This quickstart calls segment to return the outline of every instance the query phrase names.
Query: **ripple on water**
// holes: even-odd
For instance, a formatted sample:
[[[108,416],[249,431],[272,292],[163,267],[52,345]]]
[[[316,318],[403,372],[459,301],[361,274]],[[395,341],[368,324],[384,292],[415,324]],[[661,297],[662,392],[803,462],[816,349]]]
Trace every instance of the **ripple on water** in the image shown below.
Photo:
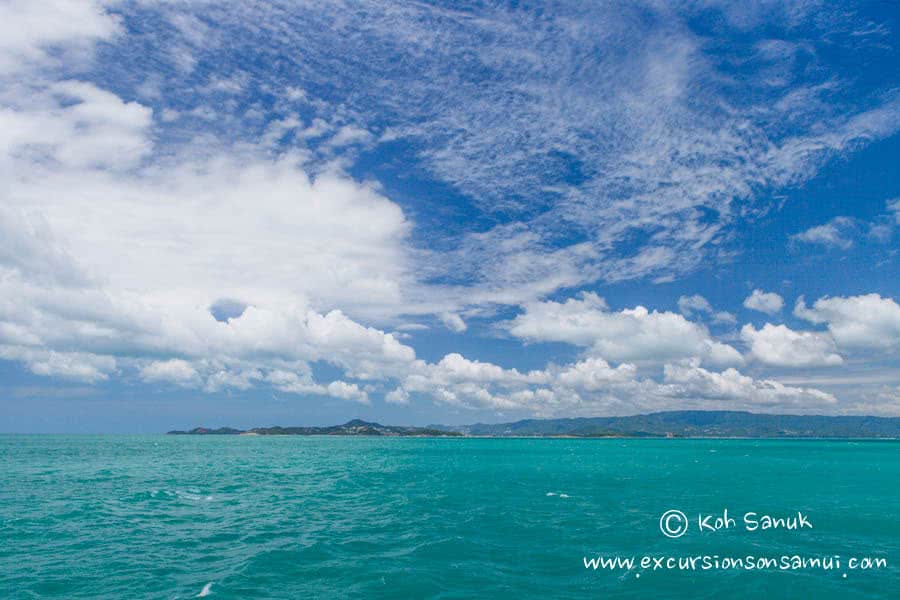
[[[0,435],[0,456],[11,457],[0,474],[0,575],[15,597],[90,598],[254,597],[490,598],[701,597],[783,597],[784,586],[799,583],[811,598],[878,597],[898,575],[897,569],[848,578],[797,574],[748,577],[740,574],[698,575],[702,590],[678,584],[686,579],[645,572],[641,578],[584,572],[581,557],[599,552],[695,552],[713,547],[701,538],[686,536],[676,545],[659,535],[657,519],[664,509],[702,510],[805,509],[823,523],[809,539],[730,535],[716,538],[716,552],[836,551],[900,553],[900,521],[893,482],[900,480],[898,446],[866,444],[836,452],[829,442],[803,442],[785,447],[776,443],[709,442],[636,440],[613,443],[555,440],[198,439],[157,436],[11,439]]]

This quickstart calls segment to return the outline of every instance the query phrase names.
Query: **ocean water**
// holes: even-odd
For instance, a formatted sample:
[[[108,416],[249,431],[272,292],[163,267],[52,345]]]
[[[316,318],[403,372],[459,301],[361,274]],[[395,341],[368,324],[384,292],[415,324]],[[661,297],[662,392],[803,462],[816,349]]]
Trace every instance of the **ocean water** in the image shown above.
[[[16,436],[0,436],[0,598],[711,598],[900,598],[900,443],[848,441],[473,439],[137,436]],[[639,566],[640,557],[748,557],[840,557],[840,567],[795,569],[763,568],[657,569]],[[746,512],[794,517],[801,510],[814,528],[746,531],[742,517]],[[667,538],[660,530],[660,515],[671,509],[683,511],[689,527],[681,538]],[[736,525],[712,532],[698,530],[698,514],[721,516],[725,508]],[[634,568],[586,569],[584,561],[598,556],[636,559]],[[880,568],[861,569],[866,558],[887,560]]]

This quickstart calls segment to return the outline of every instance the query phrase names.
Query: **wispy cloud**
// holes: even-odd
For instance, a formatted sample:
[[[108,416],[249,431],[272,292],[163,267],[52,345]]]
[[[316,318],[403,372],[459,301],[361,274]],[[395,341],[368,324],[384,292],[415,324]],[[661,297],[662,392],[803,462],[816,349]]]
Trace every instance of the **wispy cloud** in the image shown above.
[[[835,366],[852,352],[895,347],[896,302],[880,295],[822,298],[793,312],[827,331],[796,331],[784,325],[745,326],[739,339],[719,339],[703,323],[737,321],[692,290],[678,301],[680,314],[638,304],[613,310],[596,293],[575,294],[586,284],[645,280],[665,282],[740,253],[738,228],[774,210],[770,192],[814,178],[824,163],[897,132],[900,105],[893,82],[850,94],[842,66],[820,52],[822,41],[851,53],[884,34],[880,27],[826,7],[791,2],[768,10],[731,4],[566,4],[542,10],[488,5],[471,9],[423,3],[219,3],[83,2],[57,0],[40,4],[17,2],[0,6],[0,340],[0,359],[21,362],[32,374],[92,383],[118,379],[216,392],[260,386],[366,404],[379,395],[398,405],[424,398],[450,406],[549,414],[679,407],[833,407],[833,394],[727,368],[753,358],[751,368]],[[416,319],[438,322],[457,335],[472,335],[482,318],[496,326],[504,310],[502,329],[521,341],[565,343],[581,355],[565,364],[522,370],[449,353],[426,361],[390,330],[422,330]],[[842,217],[798,234],[795,240],[851,247],[862,223]],[[772,315],[782,310],[781,296],[755,289],[744,306]],[[887,240],[899,219],[896,199],[868,233]],[[710,10],[721,30],[713,35],[694,26]],[[395,181],[413,176],[418,183],[394,195]],[[324,363],[332,372],[323,379],[314,366]]]
[[[501,301],[598,281],[670,277],[695,270],[707,260],[730,258],[733,225],[771,208],[766,191],[812,178],[825,161],[896,131],[900,106],[896,97],[880,89],[865,98],[846,93],[845,73],[820,52],[821,39],[857,52],[861,40],[879,33],[850,14],[811,3],[778,3],[769,10],[737,10],[727,4],[633,4],[555,6],[553,10],[484,6],[474,9],[436,4],[243,2],[241,6],[127,5],[118,9],[123,19],[159,34],[147,37],[142,51],[165,58],[172,47],[188,48],[195,65],[188,76],[170,65],[160,71],[170,98],[185,98],[166,109],[214,110],[215,118],[161,129],[163,140],[195,130],[254,139],[276,118],[296,117],[304,126],[279,138],[279,144],[305,147],[325,162],[335,160],[333,149],[347,140],[388,139],[435,178],[453,187],[496,225],[475,231],[431,229],[427,239],[443,238],[440,261],[421,268],[465,278]],[[740,34],[741,42],[723,45],[692,29],[692,20],[709,10],[722,12],[723,35]],[[479,248],[486,246],[508,274],[506,282],[483,276]],[[557,277],[514,266],[556,252]],[[240,81],[235,99],[223,101],[212,92],[222,81]],[[764,23],[782,37],[759,36],[748,23]],[[112,71],[105,76],[128,82],[134,75]],[[801,27],[808,31],[804,38],[791,36]]]

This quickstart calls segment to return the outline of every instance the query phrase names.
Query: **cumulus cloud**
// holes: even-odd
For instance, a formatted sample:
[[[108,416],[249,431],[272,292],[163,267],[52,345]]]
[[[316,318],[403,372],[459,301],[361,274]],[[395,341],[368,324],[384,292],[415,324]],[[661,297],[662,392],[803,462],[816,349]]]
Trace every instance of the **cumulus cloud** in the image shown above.
[[[0,358],[22,362],[35,374],[98,382],[118,373],[150,383],[166,382],[213,391],[248,388],[264,383],[299,393],[313,393],[368,403],[367,392],[344,380],[316,384],[309,375],[309,363],[326,360],[357,380],[391,375],[415,359],[415,352],[384,331],[363,325],[340,309],[377,317],[395,315],[404,301],[402,290],[411,280],[407,238],[410,226],[402,210],[371,184],[358,183],[337,168],[309,172],[303,152],[270,154],[254,145],[192,144],[159,154],[153,109],[127,100],[93,83],[62,75],[53,57],[118,33],[118,18],[105,14],[100,3],[58,1],[42,7],[39,15],[26,4],[3,4],[3,29],[17,30],[0,41],[0,172],[9,183],[0,192]],[[347,129],[342,143],[353,143],[361,135]]]
[[[702,325],[689,321],[681,315],[669,312],[651,311],[642,306],[616,312],[610,310],[604,299],[592,293],[584,293],[577,299],[571,298],[563,302],[539,302],[526,305],[522,313],[506,325],[511,334],[523,340],[545,342],[563,342],[586,348],[591,355],[614,361],[660,361],[697,357],[713,364],[738,364],[742,362],[740,354],[730,346],[714,340]]]
[[[766,324],[759,331],[751,325],[747,324],[741,330],[741,337],[750,347],[750,352],[753,357],[767,365],[793,367],[824,366],[834,366],[843,364],[843,359],[835,350],[835,345],[830,335],[813,332],[797,332],[783,325]]]
[[[743,306],[749,309],[772,315],[779,312],[783,308],[784,302],[783,298],[779,294],[772,292],[765,292],[759,289],[754,289],[752,293],[743,301]]]
[[[164,361],[154,361],[140,369],[139,374],[140,378],[146,382],[165,382],[174,383],[180,385],[196,385],[198,378],[198,373],[194,367],[187,361],[179,359],[171,359]]]
[[[258,382],[264,379],[264,374],[258,369],[247,366],[241,366],[230,365],[226,366],[218,366],[213,369],[206,378],[204,388],[205,391],[212,393],[230,389],[245,390],[249,390]]]
[[[856,228],[856,224],[855,220],[847,217],[839,216],[825,224],[813,227],[802,232],[794,235],[791,239],[796,241],[813,244],[819,244],[825,246],[831,246],[846,250],[852,247]]]
[[[854,246],[858,239],[888,243],[893,236],[896,225],[900,223],[900,201],[895,199],[886,201],[886,213],[878,215],[868,220],[864,219],[839,216],[822,225],[814,227],[790,237],[793,242],[800,242],[847,250]]]
[[[89,274],[75,261],[65,243],[54,235],[47,221],[39,214],[10,209],[0,204],[0,267],[13,271],[43,285],[59,285],[65,287],[83,285],[90,280]]]
[[[557,381],[564,387],[583,390],[591,392],[607,388],[612,384],[635,380],[637,371],[635,365],[628,363],[622,363],[613,369],[603,358],[588,358],[558,372]]]
[[[289,365],[282,365],[278,368],[271,370],[266,376],[266,381],[273,385],[277,390],[289,393],[300,394],[311,394],[326,395],[327,391],[324,386],[314,382],[310,366],[308,364],[300,362]]]
[[[2,343],[6,340],[0,340],[0,359],[20,361],[26,364],[30,371],[37,375],[62,378],[89,383],[95,383],[106,380],[116,371],[117,363],[115,356],[97,354],[86,352],[57,351],[36,347]]]
[[[49,84],[42,88],[28,90],[28,101],[18,102],[9,95],[16,91],[15,87],[8,89],[2,98],[7,106],[0,109],[0,151],[20,159],[17,163],[45,165],[49,161],[56,169],[79,168],[96,168],[123,169],[135,166],[150,152],[152,146],[149,136],[153,113],[150,109],[135,102],[125,102],[115,95],[87,82],[68,80]]]
[[[845,297],[824,297],[817,300],[811,307],[807,306],[802,295],[797,301],[794,311],[795,316],[817,324],[825,324],[840,349],[855,349],[886,350],[900,347],[900,305],[891,298],[883,298],[879,293]]]
[[[720,373],[711,372],[695,365],[665,365],[665,381],[676,395],[680,396],[735,400],[756,405],[789,406],[826,406],[836,404],[837,400],[833,395],[815,389],[786,386],[774,380],[757,380],[741,374],[736,369],[730,368]]]
[[[301,299],[271,290],[242,288],[257,302],[230,312],[226,320],[210,310],[208,288],[188,286],[187,280],[173,289],[144,280],[138,290],[110,278],[94,279],[85,275],[64,247],[55,243],[56,237],[31,223],[25,212],[0,211],[0,228],[16,233],[0,242],[0,345],[3,359],[22,361],[34,373],[96,382],[106,379],[114,372],[132,373],[146,382],[168,382],[215,391],[229,388],[246,389],[265,381],[274,372],[300,368],[315,361],[327,361],[358,379],[382,378],[403,371],[415,358],[415,351],[384,331],[361,324],[340,311],[317,312]],[[367,395],[350,383],[344,385],[300,388],[297,381],[286,381],[273,375],[269,383],[291,391],[316,393],[357,401],[368,401]],[[146,361],[147,356],[173,356],[166,360]]]
[[[468,359],[456,353],[450,353],[436,363],[417,362],[402,382],[401,387],[391,393],[392,401],[407,401],[410,393],[424,394],[439,403],[468,408],[488,408],[496,410],[536,410],[550,414],[557,403],[556,397],[550,390],[543,387],[552,384],[554,376],[548,369],[523,372],[514,369],[507,369],[491,363]]]
[[[266,376],[266,380],[278,390],[289,393],[311,395],[327,396],[343,400],[353,401],[363,404],[370,404],[370,400],[366,391],[360,388],[358,384],[337,380],[331,382],[325,385],[314,382],[308,365],[301,363],[295,363],[292,367],[296,370],[286,370],[278,369],[270,371]]]
[[[121,31],[119,20],[104,9],[109,2],[93,0],[51,0],[42,2],[5,2],[0,5],[0,75],[10,75],[22,70],[62,63],[80,62],[92,53],[95,41],[110,39]]]
[[[334,381],[325,386],[329,395],[336,398],[358,402],[364,404],[370,403],[366,392],[360,389],[357,384],[353,384],[342,381]]]
[[[636,309],[612,312],[601,298],[590,294],[562,303],[544,302],[531,306],[511,324],[511,331],[524,339],[565,341],[586,348],[590,356],[573,364],[526,372],[450,354],[434,364],[417,359],[414,350],[385,332],[358,323],[340,311],[318,312],[302,304],[259,302],[231,311],[229,319],[216,318],[206,301],[191,303],[162,294],[133,293],[87,280],[66,288],[33,280],[21,269],[7,267],[2,298],[11,298],[13,290],[24,302],[0,303],[4,324],[20,328],[4,330],[8,358],[27,361],[37,373],[66,372],[85,381],[101,381],[117,369],[135,369],[142,380],[198,387],[211,392],[267,384],[289,393],[326,396],[365,403],[370,401],[368,393],[356,383],[342,380],[320,383],[313,378],[310,364],[322,360],[341,368],[346,376],[365,381],[400,384],[385,395],[388,402],[408,403],[415,394],[458,407],[527,412],[546,416],[563,413],[626,412],[687,406],[763,406],[775,394],[799,403],[821,399],[813,393],[797,396],[770,383],[760,384],[739,380],[752,391],[716,395],[715,387],[701,389],[682,380],[658,382],[638,376],[638,367],[623,357],[631,356],[636,361],[660,361],[697,355],[712,363],[734,359],[735,349],[714,341],[703,327],[676,314]],[[92,351],[78,356],[83,366],[63,368],[51,349],[74,344]],[[181,358],[146,362],[143,355],[177,355]],[[710,370],[704,377],[716,379]]]
[[[242,298],[248,303],[298,298],[328,309],[338,307],[370,316],[395,316],[405,301],[402,289],[412,287],[410,250],[406,242],[411,226],[400,207],[381,194],[374,183],[357,183],[337,166],[311,168],[304,150],[270,153],[269,148],[252,143],[234,143],[192,131],[196,139],[173,147],[159,147],[160,126],[150,106],[126,100],[97,83],[78,78],[71,59],[56,63],[68,48],[89,48],[100,39],[110,41],[120,32],[119,17],[107,13],[105,2],[55,0],[44,3],[5,3],[0,9],[3,35],[0,44],[0,173],[10,184],[0,189],[0,227],[16,241],[0,241],[0,258],[7,264],[41,258],[43,267],[53,268],[55,278],[71,277],[76,270],[97,275],[111,294],[126,290],[160,298],[165,294],[211,305],[223,298]],[[351,127],[342,133],[347,142],[360,137]],[[6,63],[18,65],[16,72],[3,71]],[[19,249],[27,233],[29,247]]]
[[[409,392],[402,388],[397,388],[390,391],[385,395],[385,401],[390,404],[403,405],[409,404]]]
[[[558,290],[594,282],[653,277],[660,281],[697,268],[705,257],[725,255],[726,226],[760,208],[756,190],[810,178],[826,158],[896,131],[897,100],[821,115],[821,96],[811,88],[801,103],[787,93],[734,112],[708,50],[681,19],[661,31],[631,31],[642,19],[610,19],[606,14],[543,16],[490,8],[471,20],[419,3],[386,13],[376,5],[284,8],[254,1],[228,11],[214,5],[119,3],[113,16],[105,2],[55,0],[0,4],[0,198],[0,359],[19,361],[34,374],[97,383],[118,376],[216,391],[265,387],[362,403],[388,389],[385,400],[402,405],[419,395],[456,406],[550,414],[682,407],[815,406],[834,400],[822,392],[749,378],[732,369],[717,373],[707,366],[740,364],[742,356],[690,318],[734,322],[699,295],[682,297],[678,314],[637,307],[614,312],[594,293],[556,303],[542,300]],[[525,307],[507,328],[522,341],[562,341],[585,350],[575,363],[522,371],[449,353],[436,363],[426,362],[385,328],[418,315],[436,316],[453,332],[467,331],[466,316],[499,304]],[[347,175],[359,150],[402,139],[416,165],[460,193],[495,226],[425,231],[440,243],[420,248],[407,212],[377,184]],[[848,317],[843,308],[821,300],[797,314],[826,326],[839,346],[859,344],[873,329],[891,330],[890,300],[877,298],[882,317]],[[759,355],[834,360],[818,334],[750,329],[750,351],[765,336]],[[285,56],[306,90],[291,80],[281,95],[270,73],[227,68],[260,62],[231,52]],[[128,60],[130,22],[142,22],[142,61]],[[604,60],[572,72],[569,59],[587,50]],[[313,376],[315,362],[325,362],[340,372],[327,381]],[[623,56],[605,51],[607,39],[639,49]],[[92,70],[91,59],[100,40],[109,61]],[[255,102],[261,90],[275,102],[270,115]],[[777,294],[760,294],[758,310],[770,311]],[[487,80],[460,83],[459,66]],[[647,366],[665,368],[662,381],[639,371]],[[790,136],[770,124],[793,118]],[[705,89],[702,106],[684,100]],[[351,56],[371,56],[363,68]]]
[[[152,170],[126,177],[114,177],[104,171],[61,170],[50,173],[35,168],[20,170],[22,182],[5,198],[10,210],[40,214],[86,270],[103,274],[110,287],[147,292],[171,291],[211,304],[222,297],[237,297],[251,303],[289,296],[306,298],[326,306],[341,305],[367,315],[394,314],[404,301],[401,289],[410,279],[410,260],[402,242],[410,229],[401,209],[371,188],[337,174],[325,174],[313,180],[289,157],[273,161],[251,156],[241,157],[224,155],[210,159],[184,160],[164,171]]]
[[[635,364],[623,363],[614,367],[601,358],[588,358],[566,366],[548,365],[545,369],[526,373],[468,359],[458,355],[449,355],[436,364],[418,363],[415,373],[405,378],[400,387],[389,393],[390,402],[407,403],[411,395],[423,395],[438,403],[463,408],[486,408],[501,411],[523,411],[543,416],[606,413],[631,414],[635,412],[689,407],[770,410],[786,405],[803,410],[817,410],[837,402],[834,396],[816,389],[787,386],[773,380],[756,380],[730,368],[720,373],[703,369],[695,359],[666,365],[662,382],[639,377]]]

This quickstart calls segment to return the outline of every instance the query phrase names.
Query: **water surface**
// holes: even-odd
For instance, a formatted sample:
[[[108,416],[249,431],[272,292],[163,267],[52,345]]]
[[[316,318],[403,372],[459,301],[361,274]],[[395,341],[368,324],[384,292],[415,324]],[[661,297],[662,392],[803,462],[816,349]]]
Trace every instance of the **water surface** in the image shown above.
[[[900,590],[900,443],[849,441],[459,439],[291,437],[109,436],[34,436],[0,435],[0,595],[4,598],[189,598],[204,593],[210,598],[706,598],[742,597],[891,598]],[[586,570],[584,557],[609,556],[831,556],[886,557],[889,566],[877,570],[653,571],[653,569]],[[660,533],[659,516],[668,509],[680,509],[693,520],[698,513],[720,514],[727,507],[740,526],[702,535],[691,521],[685,536],[671,540]],[[784,515],[808,514],[813,530],[746,532],[739,518],[747,511]]]

